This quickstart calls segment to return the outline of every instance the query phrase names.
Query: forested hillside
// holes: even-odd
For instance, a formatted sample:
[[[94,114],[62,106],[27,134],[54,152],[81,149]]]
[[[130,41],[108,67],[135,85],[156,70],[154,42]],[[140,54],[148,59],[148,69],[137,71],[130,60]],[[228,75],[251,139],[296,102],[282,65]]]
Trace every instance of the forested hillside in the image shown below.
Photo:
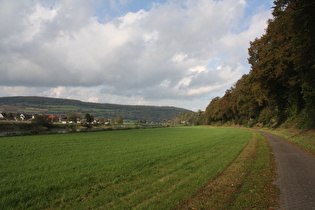
[[[248,60],[251,66],[250,72],[242,77],[235,85],[228,90],[222,98],[217,97],[212,100],[208,106],[205,113],[207,124],[218,123],[225,123],[229,122],[244,125],[253,125],[258,123],[264,125],[277,125],[285,123],[297,125],[299,127],[315,127],[315,0],[276,0],[273,12],[273,18],[268,22],[268,26],[264,35],[250,43],[249,54]]]
[[[64,99],[41,97],[23,97],[4,97],[0,98],[0,111],[5,112],[11,112],[48,114],[54,114],[58,115],[76,113],[80,114],[84,116],[87,112],[98,118],[106,118],[110,119],[114,118],[118,115],[122,115],[125,120],[131,120],[133,121],[140,120],[148,122],[162,122],[166,120],[170,119],[178,114],[185,112],[193,112],[186,109],[174,107],[158,106],[151,106],[129,105],[121,105],[105,103],[94,103],[84,102],[77,100]]]

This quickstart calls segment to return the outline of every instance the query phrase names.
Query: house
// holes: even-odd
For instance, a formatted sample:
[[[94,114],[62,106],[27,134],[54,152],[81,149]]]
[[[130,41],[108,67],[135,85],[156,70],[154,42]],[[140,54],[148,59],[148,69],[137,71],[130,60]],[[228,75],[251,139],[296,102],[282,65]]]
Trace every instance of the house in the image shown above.
[[[26,117],[25,116],[23,113],[21,114],[20,115],[20,120],[24,121]]]
[[[60,116],[59,118],[59,122],[61,122],[63,124],[67,124],[68,120],[68,116]]]
[[[49,118],[51,122],[58,122],[59,118],[57,116],[53,115],[49,115]]]

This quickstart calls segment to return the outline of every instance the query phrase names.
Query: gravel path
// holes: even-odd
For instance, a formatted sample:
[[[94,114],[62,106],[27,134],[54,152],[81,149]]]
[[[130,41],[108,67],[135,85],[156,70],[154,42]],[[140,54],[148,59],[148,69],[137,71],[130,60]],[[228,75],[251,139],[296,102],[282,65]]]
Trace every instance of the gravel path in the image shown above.
[[[277,168],[278,178],[276,182],[279,185],[281,193],[280,198],[280,209],[295,210],[304,209],[302,210],[315,209],[315,157],[305,152],[299,148],[287,142],[282,140],[278,137],[269,133],[261,132],[267,139],[269,143],[273,150],[274,155],[276,160]]]

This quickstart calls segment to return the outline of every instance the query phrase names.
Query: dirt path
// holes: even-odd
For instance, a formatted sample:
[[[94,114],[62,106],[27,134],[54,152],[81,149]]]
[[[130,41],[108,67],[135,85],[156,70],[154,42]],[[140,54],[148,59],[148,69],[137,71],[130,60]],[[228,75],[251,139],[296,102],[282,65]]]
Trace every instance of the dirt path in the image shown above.
[[[278,170],[278,179],[276,182],[279,186],[281,191],[280,200],[281,209],[295,209],[293,210],[301,209],[306,210],[311,209],[315,209],[315,157],[305,152],[292,144],[282,140],[278,137],[274,135],[268,133],[260,132],[266,137],[272,148],[274,153]]]

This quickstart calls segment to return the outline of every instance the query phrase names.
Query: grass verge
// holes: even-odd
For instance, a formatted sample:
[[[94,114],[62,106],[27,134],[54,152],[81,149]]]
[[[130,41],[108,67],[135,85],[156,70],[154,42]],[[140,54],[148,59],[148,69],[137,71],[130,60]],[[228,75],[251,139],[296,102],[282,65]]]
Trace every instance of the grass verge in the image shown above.
[[[273,182],[275,179],[275,164],[267,142],[261,134],[253,133],[253,138],[249,141],[247,145],[231,165],[205,187],[201,189],[193,196],[177,207],[177,209],[257,209],[268,209],[278,206],[279,190]]]
[[[315,129],[298,129],[288,128],[290,129],[282,128],[278,128],[274,129],[270,128],[264,128],[260,130],[266,131],[270,133],[272,133],[292,143],[293,143],[306,151],[311,154],[315,156]]]

